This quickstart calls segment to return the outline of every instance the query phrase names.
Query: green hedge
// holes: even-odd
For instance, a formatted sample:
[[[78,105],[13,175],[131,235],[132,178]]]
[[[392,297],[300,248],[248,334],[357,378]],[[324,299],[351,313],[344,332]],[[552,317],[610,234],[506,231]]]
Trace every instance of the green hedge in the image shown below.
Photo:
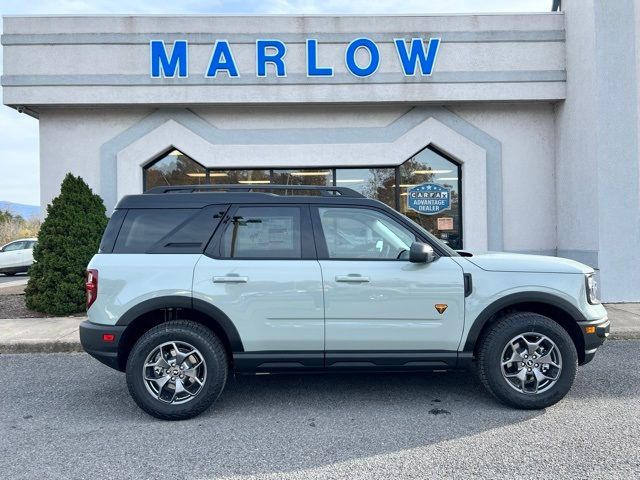
[[[30,279],[25,291],[27,308],[53,315],[68,315],[85,311],[86,301],[84,286],[85,273],[88,262],[98,250],[100,241],[108,220],[105,214],[105,207],[100,197],[94,193],[81,177],[76,177],[68,173],[62,183],[61,192],[47,208],[47,216],[41,227],[37,246],[34,250],[34,258],[36,262],[29,270]]]

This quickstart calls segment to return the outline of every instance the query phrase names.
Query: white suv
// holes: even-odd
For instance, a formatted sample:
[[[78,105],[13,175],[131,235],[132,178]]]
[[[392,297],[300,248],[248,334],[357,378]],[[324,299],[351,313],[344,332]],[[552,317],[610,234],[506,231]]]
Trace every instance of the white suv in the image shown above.
[[[130,392],[137,404],[151,415],[169,420],[195,416],[210,406],[222,392],[229,373],[331,371],[348,370],[385,371],[477,369],[484,386],[502,402],[520,408],[544,408],[560,400],[570,390],[578,365],[589,362],[610,331],[607,313],[596,297],[593,269],[587,266],[560,258],[499,253],[477,254],[453,251],[409,219],[385,205],[344,187],[239,186],[169,187],[122,198],[110,220],[97,255],[89,263],[87,280],[88,320],[81,325],[81,341],[86,351],[109,366],[125,372]]]
[[[37,238],[25,238],[12,241],[0,248],[0,273],[9,276],[15,275],[16,273],[27,272],[30,266],[34,263],[33,254],[33,249],[37,243]]]

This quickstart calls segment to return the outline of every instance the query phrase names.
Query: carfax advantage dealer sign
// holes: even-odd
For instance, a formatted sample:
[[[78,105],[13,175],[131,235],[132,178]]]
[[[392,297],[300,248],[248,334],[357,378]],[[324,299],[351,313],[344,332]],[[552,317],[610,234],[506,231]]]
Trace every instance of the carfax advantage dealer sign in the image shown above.
[[[441,185],[433,183],[426,183],[412,187],[408,192],[407,197],[408,208],[425,215],[434,215],[451,208],[451,193],[450,189]]]

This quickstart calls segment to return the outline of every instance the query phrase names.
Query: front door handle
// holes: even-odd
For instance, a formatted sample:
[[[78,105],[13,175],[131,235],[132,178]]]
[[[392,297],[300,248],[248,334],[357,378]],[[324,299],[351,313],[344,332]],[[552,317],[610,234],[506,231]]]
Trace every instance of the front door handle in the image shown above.
[[[365,277],[358,274],[350,274],[348,275],[338,275],[335,277],[335,281],[337,282],[354,283],[365,283],[370,282],[369,277]]]
[[[213,278],[213,282],[216,283],[247,283],[249,279],[248,278],[247,276],[231,275],[228,275],[224,276],[214,276]]]

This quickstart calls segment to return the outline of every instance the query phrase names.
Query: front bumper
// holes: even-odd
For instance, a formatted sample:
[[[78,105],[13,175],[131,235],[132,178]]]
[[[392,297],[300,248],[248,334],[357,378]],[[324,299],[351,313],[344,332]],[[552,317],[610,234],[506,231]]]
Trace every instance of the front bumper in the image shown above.
[[[88,321],[83,321],[80,325],[79,330],[81,343],[85,351],[105,365],[118,370],[122,370],[118,357],[118,349],[122,335],[126,327],[124,326],[114,326],[95,324]]]
[[[581,362],[581,365],[588,363],[593,359],[597,350],[604,342],[609,335],[610,329],[610,322],[607,316],[601,319],[589,321],[578,322],[584,339],[585,356],[584,361]]]

